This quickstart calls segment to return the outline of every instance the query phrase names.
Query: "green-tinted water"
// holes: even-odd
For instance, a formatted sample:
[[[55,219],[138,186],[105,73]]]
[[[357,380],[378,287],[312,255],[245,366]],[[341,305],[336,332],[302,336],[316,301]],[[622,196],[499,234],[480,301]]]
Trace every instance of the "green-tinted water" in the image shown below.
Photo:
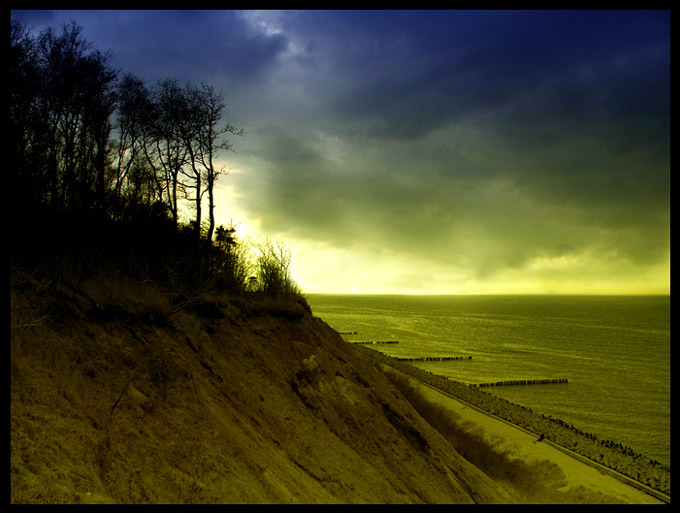
[[[374,340],[399,340],[399,345],[375,345],[370,347],[394,356],[410,357],[431,356],[473,356],[472,360],[414,363],[420,367],[456,380],[473,383],[520,379],[568,378],[569,384],[491,387],[485,390],[544,414],[559,418],[586,432],[630,446],[635,451],[670,465],[670,296],[382,296],[310,295],[309,301],[314,313],[338,331],[358,331],[358,335],[345,335],[347,341]]]

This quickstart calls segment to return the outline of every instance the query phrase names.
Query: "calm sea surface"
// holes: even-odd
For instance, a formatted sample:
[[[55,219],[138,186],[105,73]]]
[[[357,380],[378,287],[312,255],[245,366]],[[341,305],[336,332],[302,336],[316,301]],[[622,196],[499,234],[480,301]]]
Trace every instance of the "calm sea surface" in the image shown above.
[[[347,341],[398,340],[400,344],[368,346],[393,356],[406,357],[439,356],[472,356],[472,360],[413,363],[419,367],[467,384],[519,379],[568,378],[568,384],[490,387],[484,390],[530,408],[535,412],[553,416],[600,437],[628,445],[637,452],[670,465],[670,296],[410,296],[322,295],[312,294],[307,297],[314,313],[338,331],[358,331],[357,335],[343,335]]]

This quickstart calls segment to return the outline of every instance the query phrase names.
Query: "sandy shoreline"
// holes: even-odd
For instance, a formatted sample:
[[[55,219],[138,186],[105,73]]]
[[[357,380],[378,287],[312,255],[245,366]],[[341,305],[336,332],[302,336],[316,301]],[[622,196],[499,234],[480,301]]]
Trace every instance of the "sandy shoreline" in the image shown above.
[[[528,461],[548,460],[559,466],[564,473],[566,482],[565,489],[579,487],[604,494],[622,502],[648,504],[665,502],[660,499],[670,492],[670,470],[660,465],[655,465],[638,455],[626,454],[625,449],[609,442],[600,442],[558,420],[537,415],[525,408],[502,399],[395,360],[374,350],[361,347],[360,352],[410,376],[430,401],[443,406],[456,414],[474,430],[483,430],[484,437],[501,449],[510,450],[516,456]],[[663,494],[655,497],[627,483],[625,476],[615,477],[608,469],[625,475]],[[544,433],[545,441],[537,442],[537,433]]]
[[[441,405],[457,414],[473,430],[482,430],[485,439],[502,449],[510,450],[513,456],[529,462],[549,461],[556,464],[564,473],[566,485],[562,487],[565,491],[571,488],[580,487],[590,490],[595,493],[601,493],[626,503],[641,504],[658,504],[663,502],[633,487],[612,476],[561,451],[547,439],[538,443],[535,435],[470,406],[416,380],[412,380],[430,401]]]

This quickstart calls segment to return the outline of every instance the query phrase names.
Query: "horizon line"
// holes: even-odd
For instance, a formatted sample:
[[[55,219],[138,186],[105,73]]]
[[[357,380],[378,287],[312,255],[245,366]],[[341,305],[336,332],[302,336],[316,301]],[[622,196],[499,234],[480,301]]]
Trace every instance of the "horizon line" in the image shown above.
[[[303,295],[335,295],[358,296],[671,296],[670,291],[666,292],[627,292],[623,293],[619,292],[567,292],[563,293],[555,292],[344,292],[322,291],[308,292],[302,291]]]

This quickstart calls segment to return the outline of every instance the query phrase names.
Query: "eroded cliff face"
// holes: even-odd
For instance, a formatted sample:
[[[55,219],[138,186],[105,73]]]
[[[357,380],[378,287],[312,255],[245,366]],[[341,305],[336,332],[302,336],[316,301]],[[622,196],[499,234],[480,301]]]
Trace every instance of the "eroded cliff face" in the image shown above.
[[[203,297],[179,303],[163,295],[151,285],[107,279],[54,287],[15,272],[12,282],[11,389],[11,482],[13,502],[163,502],[390,503],[435,502],[439,503],[504,502],[510,500],[503,490],[463,458],[419,416],[386,377],[322,321],[309,313],[303,303],[256,299]]]

